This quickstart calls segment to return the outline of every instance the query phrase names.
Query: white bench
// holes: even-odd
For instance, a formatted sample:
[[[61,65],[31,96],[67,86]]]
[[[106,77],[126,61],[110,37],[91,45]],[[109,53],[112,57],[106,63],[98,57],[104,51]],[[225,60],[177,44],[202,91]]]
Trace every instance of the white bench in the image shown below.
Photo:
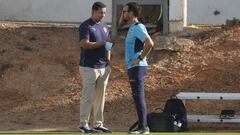
[[[178,99],[181,99],[185,105],[186,101],[187,100],[204,100],[202,99],[209,100],[240,100],[240,93],[211,93],[193,92],[180,92],[180,93],[176,95]],[[187,115],[187,118],[189,122],[227,122],[240,123],[240,116],[236,115],[234,118],[230,119],[223,119],[219,118],[219,115]]]

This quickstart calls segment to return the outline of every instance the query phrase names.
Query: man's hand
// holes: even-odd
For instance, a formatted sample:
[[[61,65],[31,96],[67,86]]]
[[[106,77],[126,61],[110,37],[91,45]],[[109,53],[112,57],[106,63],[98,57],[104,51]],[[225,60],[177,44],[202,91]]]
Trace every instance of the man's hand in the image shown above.
[[[123,14],[124,14],[122,10],[119,20],[119,24],[123,23]]]
[[[125,24],[126,26],[126,21],[125,23],[123,15],[124,14],[122,10],[121,15],[118,22],[117,29],[121,29]]]
[[[138,64],[141,60],[138,58],[137,58],[133,60],[131,64],[133,65],[131,66]]]
[[[98,44],[99,47],[104,46],[106,43],[106,41],[99,41],[95,43]]]
[[[91,42],[88,41],[90,40],[81,40],[80,42],[80,46],[84,49],[95,49],[103,46],[107,43],[105,41]]]

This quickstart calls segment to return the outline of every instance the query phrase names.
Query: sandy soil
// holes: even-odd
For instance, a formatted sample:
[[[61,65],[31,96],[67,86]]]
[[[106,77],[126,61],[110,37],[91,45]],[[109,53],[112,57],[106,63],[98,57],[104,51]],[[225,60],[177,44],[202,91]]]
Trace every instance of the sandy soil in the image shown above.
[[[1,23],[0,26],[0,125],[0,131],[18,130],[31,131],[59,130],[60,131],[77,131],[79,122],[79,105],[81,93],[81,81],[78,70],[79,57],[78,30],[78,25],[44,24],[20,23]],[[181,91],[208,92],[240,92],[240,26],[235,26],[231,27],[199,27],[197,32],[178,36],[194,41],[194,45],[183,45],[179,52],[164,50],[152,52],[150,58],[150,64],[145,86],[148,111],[150,112],[159,107],[163,108],[166,100]],[[112,70],[106,95],[105,116],[105,125],[115,131],[127,131],[129,126],[136,120],[136,114],[133,103],[124,65],[124,53],[121,39],[117,46],[113,49]],[[219,114],[222,108],[234,108],[238,116],[240,112],[240,101],[205,101],[196,101],[188,102],[186,106],[189,114]],[[190,130],[210,130],[212,129],[237,130],[240,124],[196,124],[190,123]]]

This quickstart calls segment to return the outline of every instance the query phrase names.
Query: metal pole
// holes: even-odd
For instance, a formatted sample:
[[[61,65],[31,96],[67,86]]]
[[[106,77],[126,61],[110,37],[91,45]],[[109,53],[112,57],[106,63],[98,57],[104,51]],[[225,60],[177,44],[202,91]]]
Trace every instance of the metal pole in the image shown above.
[[[112,18],[111,33],[111,39],[115,42],[117,38],[117,5],[115,0],[112,0]]]
[[[163,0],[163,34],[168,34],[169,32],[169,0]]]

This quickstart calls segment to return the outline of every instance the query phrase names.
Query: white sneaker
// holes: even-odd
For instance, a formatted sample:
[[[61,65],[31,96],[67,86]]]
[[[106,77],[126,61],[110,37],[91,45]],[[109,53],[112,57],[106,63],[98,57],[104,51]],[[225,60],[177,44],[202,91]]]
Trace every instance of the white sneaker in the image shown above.
[[[138,128],[135,130],[127,132],[130,134],[149,134],[150,132],[148,127],[144,127],[146,128]]]

